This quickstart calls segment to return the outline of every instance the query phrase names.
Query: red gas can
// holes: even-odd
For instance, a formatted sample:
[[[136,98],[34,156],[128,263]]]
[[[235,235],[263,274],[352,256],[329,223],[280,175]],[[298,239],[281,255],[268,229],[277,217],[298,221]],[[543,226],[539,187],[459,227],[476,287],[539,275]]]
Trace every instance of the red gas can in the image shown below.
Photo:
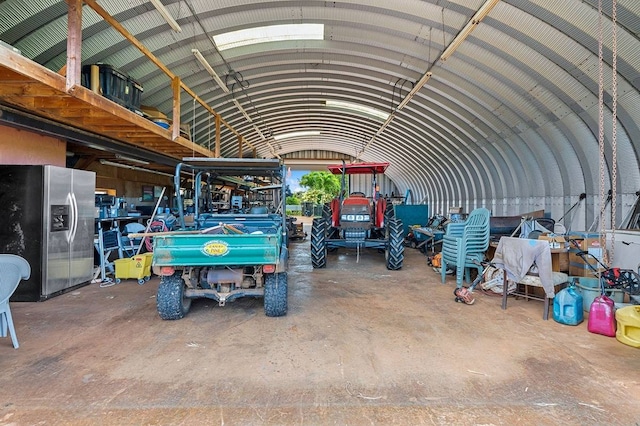
[[[588,331],[596,334],[600,334],[611,337],[615,337],[616,333],[615,308],[615,304],[613,300],[605,295],[596,296],[590,307],[588,321]]]

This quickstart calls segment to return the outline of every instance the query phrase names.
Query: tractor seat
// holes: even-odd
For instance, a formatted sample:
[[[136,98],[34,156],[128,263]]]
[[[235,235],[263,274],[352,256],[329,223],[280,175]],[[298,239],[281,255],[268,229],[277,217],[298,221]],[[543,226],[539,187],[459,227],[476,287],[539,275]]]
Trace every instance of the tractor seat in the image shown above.
[[[362,192],[353,192],[348,195],[351,197],[366,197],[366,195]]]

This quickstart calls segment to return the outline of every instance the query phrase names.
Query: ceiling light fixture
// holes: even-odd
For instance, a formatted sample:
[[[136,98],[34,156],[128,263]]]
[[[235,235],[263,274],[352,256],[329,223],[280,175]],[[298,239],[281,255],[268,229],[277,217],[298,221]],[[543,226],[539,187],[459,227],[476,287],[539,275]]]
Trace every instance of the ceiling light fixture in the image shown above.
[[[154,170],[147,169],[135,166],[118,163],[112,162],[107,160],[101,159],[99,164],[105,165],[132,170],[140,171],[145,172],[156,174],[169,177],[174,177],[173,174],[166,173]]]
[[[192,49],[192,52],[196,58],[212,77],[223,91],[228,94],[230,91],[226,85],[198,49]],[[273,147],[265,136],[255,124],[248,113],[236,98],[231,100],[248,122],[252,124],[254,128],[261,138],[261,140],[265,141],[269,147],[272,154],[280,159],[280,157],[275,151]],[[249,145],[253,147],[250,143]]]
[[[253,123],[253,121],[246,111],[239,102],[235,99],[232,100],[232,101],[243,115],[247,120],[249,123]]]
[[[478,10],[467,24],[461,30],[441,55],[440,60],[445,61],[449,58],[468,36],[487,15],[500,0],[487,0]]]
[[[125,161],[132,162],[144,165],[148,165],[150,163],[147,161],[138,159],[125,156],[118,154],[116,154],[115,158],[120,160]]]
[[[320,131],[296,131],[298,132],[293,132],[276,135],[275,134],[274,138],[276,141],[286,139],[309,136],[316,136],[320,135]]]
[[[192,49],[192,52],[196,58],[213,78],[219,86],[225,93],[229,93],[229,89],[212,67],[204,57],[201,52],[197,49]]]
[[[365,115],[372,116],[384,120],[388,120],[389,114],[373,108],[364,105],[348,102],[332,100],[326,100],[325,103],[326,107],[356,112]]]
[[[488,14],[500,0],[486,0],[484,4],[478,9],[471,19],[455,37],[452,41],[446,48],[440,57],[440,61],[446,61],[447,58],[451,56],[467,37]],[[431,70],[434,64],[432,64],[421,78],[398,106],[396,111],[403,109],[413,97],[429,80],[432,76]],[[360,157],[369,146],[375,141],[376,137],[380,136],[396,115],[395,111],[394,113],[390,114],[383,124],[367,143],[356,155],[356,159],[360,159]]]
[[[149,0],[153,5],[162,16],[172,29],[177,32],[183,31],[177,22],[169,13],[165,6],[161,2],[160,0]]]
[[[412,90],[409,93],[398,106],[397,109],[400,110],[410,101],[413,97],[428,81],[431,78],[432,74],[431,72],[426,72],[423,76],[414,86]]]

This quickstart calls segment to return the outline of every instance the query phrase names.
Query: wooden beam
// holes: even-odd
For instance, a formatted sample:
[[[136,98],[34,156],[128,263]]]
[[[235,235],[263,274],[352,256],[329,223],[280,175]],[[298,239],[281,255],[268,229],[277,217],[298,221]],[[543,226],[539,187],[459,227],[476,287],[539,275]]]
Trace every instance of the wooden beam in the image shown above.
[[[135,37],[107,12],[93,0],[83,0],[89,6],[136,47],[159,68],[172,80],[177,76],[165,65],[147,48]],[[212,114],[216,114],[216,112],[194,92],[187,86],[181,82],[180,87],[186,91],[193,98]]]
[[[73,87],[81,84],[81,60],[82,38],[82,0],[65,0],[68,6],[68,24],[67,47],[66,82],[66,90],[68,91]]]
[[[180,78],[176,76],[172,80],[173,99],[172,114],[173,119],[171,124],[172,128],[172,140],[176,140],[180,135]]]
[[[221,119],[220,115],[216,114],[215,117],[215,140],[214,157],[218,158],[220,157],[221,145]]]
[[[238,158],[242,158],[243,143],[243,139],[242,136],[238,135],[237,137],[238,141]]]

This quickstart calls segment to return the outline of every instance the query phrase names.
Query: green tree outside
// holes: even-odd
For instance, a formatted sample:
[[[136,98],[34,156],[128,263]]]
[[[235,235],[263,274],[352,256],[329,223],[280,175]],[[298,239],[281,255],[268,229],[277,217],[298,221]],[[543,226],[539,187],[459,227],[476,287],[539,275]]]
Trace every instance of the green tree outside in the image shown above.
[[[300,205],[301,201],[298,197],[297,195],[290,195],[286,197],[286,204],[289,205]]]
[[[300,181],[300,185],[309,189],[301,195],[302,201],[309,201],[318,204],[323,204],[328,202],[339,194],[341,185],[339,177],[327,171],[314,171],[301,177]]]

